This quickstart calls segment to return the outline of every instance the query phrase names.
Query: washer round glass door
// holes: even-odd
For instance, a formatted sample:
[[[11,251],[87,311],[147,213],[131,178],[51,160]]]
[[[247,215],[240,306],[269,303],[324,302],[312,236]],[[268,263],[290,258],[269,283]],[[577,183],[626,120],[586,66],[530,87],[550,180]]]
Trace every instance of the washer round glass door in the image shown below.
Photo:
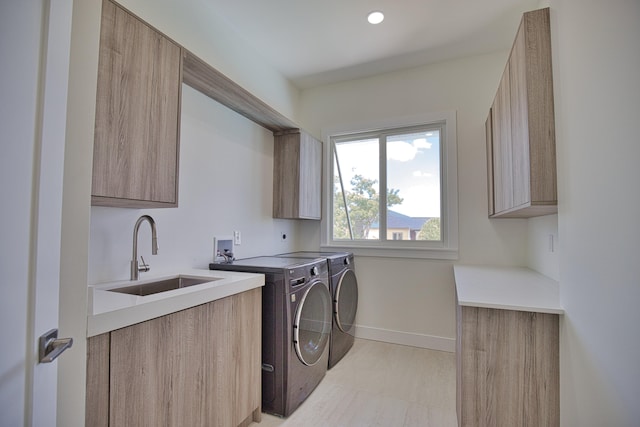
[[[299,359],[306,365],[311,366],[318,362],[328,344],[331,331],[331,298],[327,286],[322,281],[317,281],[308,288],[301,299],[297,309],[294,321],[294,343],[296,352]]]
[[[350,333],[354,325],[357,310],[358,300],[358,290],[356,276],[352,269],[347,269],[340,279],[337,286],[335,294],[335,305],[334,309],[336,324],[342,332]]]

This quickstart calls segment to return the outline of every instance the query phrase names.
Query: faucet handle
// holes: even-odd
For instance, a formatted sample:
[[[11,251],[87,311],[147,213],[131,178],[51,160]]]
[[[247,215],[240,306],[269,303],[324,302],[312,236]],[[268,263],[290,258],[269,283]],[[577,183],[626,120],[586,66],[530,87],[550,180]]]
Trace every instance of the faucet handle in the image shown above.
[[[146,264],[143,257],[141,255],[140,257],[142,262],[141,265],[138,266],[138,271],[142,272],[146,272],[150,271],[150,265]]]

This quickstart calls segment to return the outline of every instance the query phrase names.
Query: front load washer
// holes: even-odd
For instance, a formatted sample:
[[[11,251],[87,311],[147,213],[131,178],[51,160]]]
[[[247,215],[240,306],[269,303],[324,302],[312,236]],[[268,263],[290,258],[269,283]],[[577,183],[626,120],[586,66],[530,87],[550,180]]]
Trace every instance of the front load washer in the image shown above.
[[[355,332],[355,320],[358,303],[358,287],[355,272],[354,255],[349,252],[319,252],[303,251],[277,255],[281,257],[308,258],[310,259],[321,258],[327,259],[329,282],[333,305],[332,332],[330,340],[328,368],[330,369],[343,358],[353,345]]]
[[[210,270],[238,271],[265,274],[265,283],[262,293],[262,411],[284,417],[289,416],[311,393],[324,377],[328,365],[329,343],[331,332],[331,299],[328,283],[328,267],[325,258],[311,259],[276,257],[256,257],[236,260],[229,264],[210,263]]]

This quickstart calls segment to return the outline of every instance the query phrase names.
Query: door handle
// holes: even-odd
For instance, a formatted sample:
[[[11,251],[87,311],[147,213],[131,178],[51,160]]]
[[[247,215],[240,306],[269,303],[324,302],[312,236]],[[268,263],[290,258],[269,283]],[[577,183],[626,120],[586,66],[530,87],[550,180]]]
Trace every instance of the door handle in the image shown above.
[[[53,329],[39,337],[39,363],[50,363],[58,357],[64,351],[72,346],[73,342],[73,338],[64,338],[58,339],[58,329]]]

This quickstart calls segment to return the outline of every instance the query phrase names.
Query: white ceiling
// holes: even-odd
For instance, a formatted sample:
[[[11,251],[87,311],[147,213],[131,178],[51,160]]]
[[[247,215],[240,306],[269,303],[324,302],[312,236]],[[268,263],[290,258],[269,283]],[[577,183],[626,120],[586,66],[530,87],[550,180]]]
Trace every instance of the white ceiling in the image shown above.
[[[538,8],[540,0],[204,0],[214,13],[237,31],[237,35],[263,54],[272,65],[300,88],[304,88],[382,73],[465,56],[507,49],[511,46],[522,12]],[[386,18],[381,24],[371,25],[366,20],[367,13],[373,10],[382,10]]]

